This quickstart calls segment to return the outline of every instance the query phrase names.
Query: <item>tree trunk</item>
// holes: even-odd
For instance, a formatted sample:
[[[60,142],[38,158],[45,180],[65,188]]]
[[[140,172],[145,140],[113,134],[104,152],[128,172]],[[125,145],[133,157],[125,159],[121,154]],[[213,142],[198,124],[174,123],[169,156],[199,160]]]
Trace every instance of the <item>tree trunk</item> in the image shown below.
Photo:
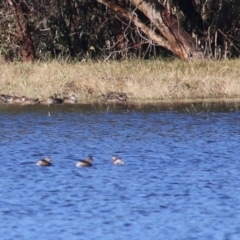
[[[148,1],[150,0],[128,0],[133,5],[139,10],[156,26],[160,33],[161,34],[156,33],[153,29],[149,27],[141,21],[137,15],[136,11],[132,12],[126,9],[121,7],[115,3],[111,0],[98,0],[98,2],[102,3],[107,6],[121,16],[127,18],[137,27],[143,32],[158,45],[169,50],[180,58],[186,60],[198,58],[202,58],[203,56],[202,52],[196,50],[195,47],[194,41],[190,35],[186,32],[177,20],[171,13],[169,10],[156,0]]]
[[[35,51],[28,24],[27,19],[27,15],[24,11],[24,9],[20,1],[19,0],[11,1],[13,0],[8,0],[9,3],[12,7],[15,17],[16,31],[17,41],[20,47],[20,53],[23,61],[27,62],[32,61],[35,59]]]

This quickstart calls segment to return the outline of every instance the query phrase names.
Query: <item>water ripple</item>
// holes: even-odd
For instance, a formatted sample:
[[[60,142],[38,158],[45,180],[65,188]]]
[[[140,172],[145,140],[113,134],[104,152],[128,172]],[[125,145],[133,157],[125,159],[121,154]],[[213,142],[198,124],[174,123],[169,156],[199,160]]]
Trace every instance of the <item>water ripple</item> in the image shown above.
[[[94,112],[54,111],[49,118],[48,111],[33,111],[16,113],[2,112],[0,116],[1,127],[0,140],[1,145],[0,158],[2,162],[0,173],[0,212],[5,219],[0,224],[0,234],[2,240],[15,239],[107,239],[131,240],[152,239],[238,239],[240,235],[239,221],[240,179],[239,145],[240,139],[239,112],[227,113],[217,113],[186,114],[174,112],[151,112],[147,113],[135,112]],[[92,168],[75,168],[76,161],[89,155],[94,155],[94,163]],[[34,164],[38,159],[50,155],[53,160],[53,166],[46,168],[39,168]],[[122,166],[111,165],[111,154],[119,154],[127,163]]]

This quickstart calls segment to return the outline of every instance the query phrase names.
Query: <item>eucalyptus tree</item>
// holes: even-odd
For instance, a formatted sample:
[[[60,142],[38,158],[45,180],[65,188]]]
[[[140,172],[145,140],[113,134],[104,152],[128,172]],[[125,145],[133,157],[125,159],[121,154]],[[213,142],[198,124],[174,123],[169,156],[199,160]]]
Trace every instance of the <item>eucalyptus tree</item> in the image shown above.
[[[103,4],[120,16],[126,19],[140,31],[149,41],[170,51],[180,58],[186,60],[198,58],[209,57],[219,58],[234,55],[239,55],[239,24],[240,2],[236,0],[126,0],[124,7],[121,0],[96,0]]]

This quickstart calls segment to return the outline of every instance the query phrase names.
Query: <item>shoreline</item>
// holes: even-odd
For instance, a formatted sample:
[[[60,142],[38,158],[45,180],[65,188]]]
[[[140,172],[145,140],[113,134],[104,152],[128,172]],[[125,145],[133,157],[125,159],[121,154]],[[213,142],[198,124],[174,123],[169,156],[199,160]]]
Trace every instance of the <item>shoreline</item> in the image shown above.
[[[8,103],[0,102],[0,106],[2,105],[6,105],[10,106],[12,105],[19,106],[23,106],[36,105],[34,106],[42,105],[46,105],[50,106],[53,105],[58,106],[63,105],[67,106],[82,105],[139,105],[152,105],[171,104],[200,103],[233,103],[240,104],[240,98],[193,98],[189,99],[159,99],[153,100],[141,99],[135,100],[137,99],[126,101],[115,101],[93,100],[82,100],[78,101],[75,103],[53,103],[47,104],[47,100],[39,101],[39,103],[34,104],[21,102],[17,103],[18,102],[12,102]]]
[[[215,112],[220,111],[227,112],[240,111],[240,98],[229,99],[231,98],[226,99],[220,98],[222,99],[182,99],[172,100],[146,101],[130,101],[122,103],[111,103],[96,101],[84,101],[73,104],[50,104],[43,103],[34,105],[10,104],[0,104],[0,111],[8,110],[12,112],[33,111],[40,110],[47,111],[50,117],[50,112],[62,110],[68,112],[76,111],[77,112],[91,111],[93,110],[106,112],[111,111],[142,111],[146,112],[159,111],[173,111],[189,113],[210,112]]]

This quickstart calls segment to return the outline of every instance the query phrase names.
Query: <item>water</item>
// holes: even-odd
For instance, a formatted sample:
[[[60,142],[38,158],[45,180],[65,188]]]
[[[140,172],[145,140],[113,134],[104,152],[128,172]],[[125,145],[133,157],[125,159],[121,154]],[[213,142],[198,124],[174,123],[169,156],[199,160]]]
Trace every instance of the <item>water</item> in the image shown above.
[[[240,115],[240,111],[228,112],[218,111],[188,113],[183,111],[131,111],[121,110],[117,111],[96,109],[84,110],[79,107],[75,109],[57,108],[49,108],[44,106],[39,109],[26,107],[2,109],[0,113],[0,140],[1,146],[0,157],[1,161],[0,176],[0,232],[1,240],[24,239],[38,240],[67,239],[72,240],[79,239],[130,240],[160,239],[178,240],[193,239],[240,239],[240,163],[239,159],[240,151]],[[91,154],[94,158],[93,168],[74,168],[78,159],[85,158]],[[53,166],[45,168],[35,166],[36,160],[46,156],[52,156]],[[111,154],[119,154],[127,163],[122,166],[112,166],[111,161]]]

